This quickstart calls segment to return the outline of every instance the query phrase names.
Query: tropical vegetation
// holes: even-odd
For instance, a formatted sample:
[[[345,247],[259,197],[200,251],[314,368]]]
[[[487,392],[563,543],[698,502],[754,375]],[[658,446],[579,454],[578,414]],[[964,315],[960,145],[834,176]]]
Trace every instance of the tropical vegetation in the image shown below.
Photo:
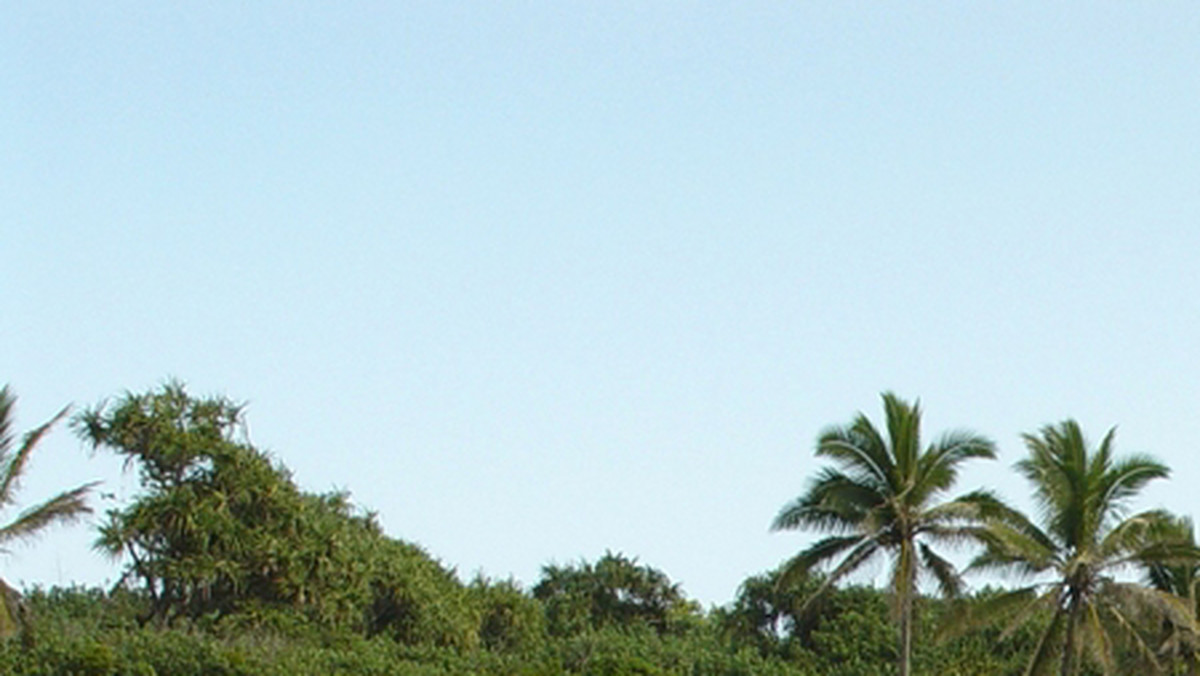
[[[111,589],[36,588],[9,595],[27,610],[8,619],[22,628],[20,640],[0,641],[0,674],[481,674],[874,676],[878,674],[958,675],[1200,673],[1197,585],[1200,558],[1189,519],[1159,510],[1133,509],[1144,486],[1168,476],[1167,466],[1145,455],[1116,455],[1111,432],[1094,448],[1070,419],[1026,436],[1027,456],[1015,465],[1032,487],[1038,511],[1030,518],[983,489],[954,495],[962,465],[998,454],[987,436],[955,430],[923,443],[920,406],[887,392],[881,427],[863,415],[820,433],[815,454],[829,462],[775,518],[773,529],[821,532],[823,536],[774,568],[747,577],[728,604],[704,609],[663,571],[624,553],[607,551],[595,559],[547,564],[532,585],[478,574],[468,582],[417,544],[391,537],[346,493],[311,494],[298,486],[282,462],[252,445],[245,432],[245,407],[224,397],[195,398],[177,381],[144,393],[126,393],[71,417],[71,427],[89,446],[121,457],[138,476],[139,493],[103,515],[95,546],[124,563],[124,575]],[[33,447],[66,410],[16,443],[12,430],[12,394],[0,390],[0,497],[9,505]],[[5,543],[85,513],[88,484],[26,510],[0,533]],[[872,557],[889,560],[890,582],[885,588],[846,583]],[[1013,573],[1027,583],[1019,587],[969,589],[964,573]],[[946,546],[967,546],[978,554],[963,572],[944,554]]]
[[[816,454],[834,461],[836,465],[820,471],[807,492],[784,507],[773,522],[774,529],[812,529],[834,533],[810,546],[791,560],[784,573],[785,579],[804,575],[815,566],[835,558],[841,559],[814,596],[882,554],[890,556],[892,562],[890,587],[899,628],[898,673],[903,676],[910,674],[913,610],[919,572],[931,574],[943,595],[956,597],[964,585],[954,566],[930,545],[957,544],[974,532],[969,526],[999,508],[999,500],[982,490],[940,503],[939,499],[954,486],[961,464],[972,459],[994,459],[995,447],[989,439],[968,431],[949,432],[927,447],[922,448],[919,404],[911,404],[890,393],[885,393],[886,437],[861,413],[849,425],[833,427],[820,434]]]
[[[1064,676],[1078,673],[1081,661],[1088,660],[1107,674],[1117,673],[1115,632],[1124,633],[1154,669],[1159,667],[1156,654],[1137,631],[1137,617],[1152,614],[1179,627],[1190,626],[1193,613],[1184,613],[1174,598],[1154,588],[1121,579],[1118,574],[1139,568],[1144,575],[1156,571],[1164,582],[1170,565],[1187,566],[1200,557],[1194,545],[1177,536],[1177,527],[1166,512],[1153,510],[1127,515],[1130,501],[1151,481],[1168,477],[1168,467],[1146,455],[1114,456],[1114,430],[1110,430],[1095,449],[1091,449],[1078,423],[1070,419],[1024,437],[1030,456],[1017,463],[1017,469],[1030,483],[1040,511],[1041,527],[1015,510],[979,529],[985,549],[972,564],[972,569],[1012,571],[1023,576],[1048,578],[997,596],[976,611],[990,618],[1011,612],[1016,622],[1028,621],[1039,608],[1050,614],[1026,672],[1038,675],[1056,670]]]
[[[18,444],[14,428],[16,395],[6,386],[0,389],[0,508],[16,505],[20,482],[28,467],[33,452],[39,442],[52,428],[68,414],[70,408],[64,408],[48,421],[24,435]],[[5,547],[16,541],[32,539],[54,524],[70,522],[91,511],[86,502],[89,493],[95,484],[86,484],[61,493],[24,510],[6,525],[0,527],[0,547]],[[15,634],[25,609],[17,592],[0,579],[0,637]]]

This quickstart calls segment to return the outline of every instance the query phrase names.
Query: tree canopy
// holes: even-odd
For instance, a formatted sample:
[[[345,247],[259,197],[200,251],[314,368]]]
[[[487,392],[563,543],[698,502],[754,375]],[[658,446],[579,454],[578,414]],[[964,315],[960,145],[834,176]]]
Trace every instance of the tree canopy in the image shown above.
[[[1040,526],[1016,511],[992,521],[981,531],[985,549],[972,564],[973,569],[1009,571],[1025,576],[1050,575],[1049,581],[1029,585],[997,596],[977,611],[991,619],[1010,611],[1018,623],[1030,618],[1033,610],[1044,609],[1051,616],[1031,657],[1026,674],[1046,674],[1056,668],[1062,676],[1076,674],[1085,659],[1107,674],[1118,673],[1115,632],[1123,633],[1154,667],[1158,666],[1154,653],[1135,630],[1138,615],[1148,612],[1161,616],[1178,616],[1175,605],[1153,589],[1119,579],[1118,573],[1131,567],[1196,561],[1196,547],[1173,536],[1170,516],[1158,509],[1126,516],[1130,503],[1149,482],[1168,477],[1168,467],[1146,455],[1115,456],[1111,429],[1096,448],[1090,448],[1079,424],[1071,419],[1024,436],[1030,454],[1015,466],[1029,482],[1041,511]]]
[[[1072,420],[1024,436],[1028,454],[1015,468],[1029,481],[1040,511],[1034,520],[980,489],[952,498],[960,465],[996,455],[992,441],[979,434],[957,430],[923,443],[920,406],[885,393],[883,427],[860,414],[847,425],[826,428],[817,441],[817,456],[831,461],[775,518],[773,528],[821,530],[824,536],[772,570],[746,577],[730,604],[705,610],[662,570],[622,553],[545,566],[533,587],[477,573],[469,585],[417,544],[387,536],[372,513],[354,505],[347,492],[314,493],[303,490],[281,462],[254,446],[246,432],[244,406],[224,397],[194,397],[177,381],[143,393],[127,393],[83,411],[72,419],[73,428],[91,447],[114,453],[139,477],[139,493],[105,513],[96,547],[125,562],[125,576],[110,590],[30,590],[25,602],[36,614],[21,644],[0,641],[0,672],[22,674],[461,674],[581,674],[848,676],[905,673],[970,675],[1164,673],[1200,672],[1196,592],[1200,557],[1189,520],[1158,510],[1131,511],[1144,485],[1167,476],[1167,467],[1146,455],[1116,457],[1111,432],[1093,449]],[[0,495],[8,505],[35,445],[65,411],[18,442],[11,425],[12,395],[0,389]],[[21,540],[48,524],[85,514],[88,484],[28,509],[0,533],[4,542]],[[968,543],[980,550],[971,569],[1009,571],[1035,578],[1023,588],[971,591],[937,547]],[[844,584],[849,573],[875,556],[891,560],[891,581],[886,589]],[[922,570],[942,593],[924,596],[914,582]]]
[[[218,620],[232,614],[239,620],[274,621],[282,611],[296,611],[309,620],[325,626],[351,627],[372,634],[388,633],[404,641],[467,645],[474,641],[474,617],[459,580],[417,546],[385,537],[372,515],[355,509],[345,493],[311,494],[298,489],[288,472],[245,439],[241,406],[221,397],[193,398],[180,383],[171,382],[156,391],[127,395],[80,413],[74,420],[79,435],[96,447],[110,450],[137,467],[143,492],[130,505],[109,511],[96,545],[114,556],[129,556],[127,579],[138,580],[152,602],[148,618],[168,624],[177,618]]]

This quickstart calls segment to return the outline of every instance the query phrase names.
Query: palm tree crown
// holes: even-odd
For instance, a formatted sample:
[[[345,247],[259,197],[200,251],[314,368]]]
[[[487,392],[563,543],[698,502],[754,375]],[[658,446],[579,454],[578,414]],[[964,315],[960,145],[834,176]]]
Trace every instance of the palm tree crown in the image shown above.
[[[1128,504],[1149,482],[1169,476],[1167,467],[1147,455],[1131,455],[1121,459],[1113,458],[1113,430],[1091,451],[1079,426],[1073,419],[1042,428],[1038,434],[1023,436],[1030,455],[1015,466],[1030,482],[1041,513],[1041,528],[1019,513],[1010,512],[980,530],[986,549],[972,564],[973,569],[1009,571],[1026,576],[1049,575],[1053,579],[1002,594],[988,602],[980,614],[990,618],[1012,612],[1014,626],[1045,610],[1052,615],[1027,668],[1027,674],[1051,673],[1056,662],[1062,675],[1075,674],[1084,658],[1111,674],[1115,670],[1112,631],[1119,628],[1137,644],[1150,661],[1154,657],[1133,631],[1132,613],[1147,611],[1174,615],[1176,607],[1156,591],[1114,578],[1119,571],[1193,558],[1195,547],[1171,535],[1170,516],[1158,509],[1128,516]]]
[[[773,530],[808,529],[831,533],[794,557],[785,567],[780,583],[785,583],[824,563],[841,557],[814,597],[876,556],[884,553],[891,556],[893,598],[900,630],[899,675],[908,675],[911,649],[912,603],[919,571],[929,572],[945,595],[956,596],[963,585],[954,567],[931,548],[930,544],[959,542],[974,536],[972,525],[1004,507],[991,493],[979,491],[945,502],[938,501],[955,483],[961,463],[973,458],[995,458],[994,444],[985,437],[964,430],[947,433],[929,447],[921,448],[919,404],[909,404],[890,392],[883,395],[887,430],[886,439],[861,412],[848,426],[827,428],[819,438],[816,455],[834,460],[835,466],[822,469],[804,494],[787,504],[774,520]]]
[[[16,440],[12,428],[12,415],[16,398],[10,391],[9,387],[0,388],[0,506],[15,505],[17,491],[31,454],[37,444],[50,428],[64,417],[69,410],[65,408],[49,421],[26,434],[19,445],[14,444]],[[96,483],[90,483],[62,493],[22,512],[15,520],[0,528],[0,548],[13,541],[34,537],[47,527],[55,523],[71,521],[92,510],[86,505],[86,496]]]
[[[1200,560],[1175,561],[1154,560],[1145,562],[1148,583],[1151,588],[1163,593],[1179,611],[1164,618],[1160,625],[1163,631],[1158,644],[1157,655],[1186,666],[1188,675],[1200,675]],[[1165,525],[1163,537],[1192,548],[1196,547],[1195,531],[1191,519],[1186,517],[1174,517]]]
[[[0,508],[15,504],[20,481],[26,469],[32,452],[40,440],[67,412],[66,407],[49,421],[26,434],[18,445],[13,430],[13,411],[16,399],[8,387],[0,388]],[[86,497],[95,484],[89,483],[60,494],[21,512],[14,520],[0,528],[0,551],[12,542],[33,538],[52,524],[71,521],[92,510],[86,505]],[[0,590],[3,594],[3,610],[0,614],[0,635],[8,635],[14,631],[18,609],[14,607],[14,599],[19,596],[0,580]]]

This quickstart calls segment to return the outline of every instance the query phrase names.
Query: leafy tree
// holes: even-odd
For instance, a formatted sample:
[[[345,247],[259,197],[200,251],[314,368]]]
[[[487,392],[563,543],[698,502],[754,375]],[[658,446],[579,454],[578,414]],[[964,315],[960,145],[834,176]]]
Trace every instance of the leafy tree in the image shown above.
[[[1043,611],[1051,616],[1028,663],[1026,674],[1047,674],[1056,667],[1063,676],[1077,673],[1085,660],[1108,674],[1117,672],[1114,631],[1128,637],[1148,661],[1155,662],[1153,654],[1134,630],[1137,612],[1180,617],[1161,594],[1137,584],[1119,581],[1114,575],[1125,568],[1194,561],[1197,548],[1170,536],[1170,517],[1162,511],[1147,511],[1126,517],[1128,504],[1148,482],[1167,477],[1169,468],[1146,455],[1131,455],[1119,460],[1113,456],[1114,430],[1110,430],[1098,447],[1090,450],[1081,428],[1073,419],[1023,436],[1030,455],[1015,466],[1031,484],[1041,515],[1041,528],[1018,512],[1009,512],[980,530],[986,549],[972,564],[973,569],[1011,572],[1027,576],[1052,575],[1052,579],[998,595],[974,610],[986,620],[1009,614],[1016,625]]]
[[[480,641],[485,647],[495,650],[527,650],[541,645],[545,636],[545,622],[543,609],[540,603],[525,592],[515,580],[492,581],[479,574],[468,587],[473,601],[479,609],[480,618],[479,633]]]
[[[181,384],[172,382],[153,394],[128,394],[113,404],[105,403],[76,417],[74,423],[81,436],[95,447],[109,448],[137,467],[144,494],[126,508],[109,511],[96,546],[114,556],[129,555],[132,564],[128,573],[142,581],[153,602],[152,616],[161,619],[230,613],[245,599],[305,603],[308,590],[304,580],[295,580],[288,565],[302,549],[296,539],[286,537],[296,530],[307,505],[286,474],[248,444],[235,438],[242,421],[242,407],[222,398],[192,399]]]
[[[841,558],[815,594],[819,594],[876,556],[888,554],[893,560],[891,588],[899,632],[898,667],[900,676],[909,675],[911,658],[913,606],[919,571],[929,572],[945,595],[958,595],[963,583],[952,565],[928,545],[956,543],[972,536],[970,524],[1004,507],[991,493],[978,491],[947,502],[937,502],[955,483],[960,465],[971,458],[995,458],[994,443],[982,436],[966,431],[949,432],[925,449],[921,449],[919,404],[910,404],[888,392],[882,396],[886,415],[887,439],[861,412],[849,425],[829,428],[819,438],[816,455],[832,459],[837,466],[824,468],[810,485],[808,491],[784,507],[773,522],[773,529],[812,529],[832,533],[798,554],[787,564],[782,579],[786,582],[825,562]]]
[[[344,493],[316,495],[300,491],[287,471],[244,439],[241,406],[223,398],[192,398],[181,383],[171,382],[155,392],[130,394],[81,413],[75,420],[76,431],[95,446],[110,449],[137,467],[143,491],[130,505],[109,511],[97,544],[102,550],[131,560],[126,576],[141,582],[151,601],[149,618],[167,624],[178,618],[218,620],[237,626],[249,623],[292,629],[308,620],[325,627],[389,635],[402,642],[473,646],[477,623],[464,588],[453,575],[416,546],[385,537],[372,514],[359,514]]]
[[[795,634],[800,625],[800,611],[804,606],[804,602],[815,590],[817,584],[812,576],[806,576],[797,582],[785,587],[779,583],[780,571],[776,570],[747,578],[739,587],[737,595],[731,604],[715,611],[712,617],[727,637],[736,645],[752,645],[763,655],[778,653],[789,638]]]
[[[373,541],[374,550],[363,561],[368,571],[369,604],[367,608],[367,634],[371,636],[386,636],[404,644],[427,644],[460,648],[475,648],[478,644],[479,612],[452,570],[447,570],[417,545],[387,538],[378,538]]]
[[[627,627],[639,624],[651,627],[660,634],[679,627],[699,614],[698,606],[686,599],[679,587],[660,571],[619,554],[607,553],[594,564],[582,562],[578,565],[559,566],[549,565],[543,568],[541,580],[533,589],[533,595],[545,605],[549,632],[560,636],[578,633],[586,629],[610,626]]]
[[[68,413],[69,408],[65,408],[47,422],[26,434],[18,445],[13,430],[13,411],[16,399],[7,385],[0,389],[0,506],[10,506],[16,504],[16,494],[34,448],[48,431]],[[79,516],[92,511],[86,504],[87,495],[97,483],[93,482],[68,490],[23,511],[12,521],[0,528],[0,547],[16,541],[31,539],[53,524],[75,521]],[[21,610],[18,593],[0,580],[0,592],[3,612],[0,612],[0,636],[11,635],[17,628]]]

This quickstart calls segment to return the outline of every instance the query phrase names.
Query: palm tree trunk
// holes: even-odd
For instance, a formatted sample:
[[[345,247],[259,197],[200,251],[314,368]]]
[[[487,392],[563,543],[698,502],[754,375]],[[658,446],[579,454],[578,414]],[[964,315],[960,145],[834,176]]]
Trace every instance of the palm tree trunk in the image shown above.
[[[1068,609],[1067,621],[1060,674],[1060,676],[1072,676],[1075,671],[1075,631],[1078,613],[1072,600],[1072,607]]]
[[[897,587],[895,591],[898,596],[897,601],[899,613],[899,653],[898,676],[909,676],[910,670],[912,635],[912,597],[915,592],[915,564],[913,553],[912,543],[906,542],[901,545],[897,576]]]
[[[1194,621],[1200,618],[1200,606],[1197,599],[1197,585],[1200,581],[1196,579],[1194,572],[1193,573],[1188,584],[1188,606],[1191,610],[1191,618]],[[1188,660],[1189,665],[1188,672],[1189,676],[1200,676],[1200,657],[1193,653]],[[1195,571],[1195,567],[1190,570]]]

